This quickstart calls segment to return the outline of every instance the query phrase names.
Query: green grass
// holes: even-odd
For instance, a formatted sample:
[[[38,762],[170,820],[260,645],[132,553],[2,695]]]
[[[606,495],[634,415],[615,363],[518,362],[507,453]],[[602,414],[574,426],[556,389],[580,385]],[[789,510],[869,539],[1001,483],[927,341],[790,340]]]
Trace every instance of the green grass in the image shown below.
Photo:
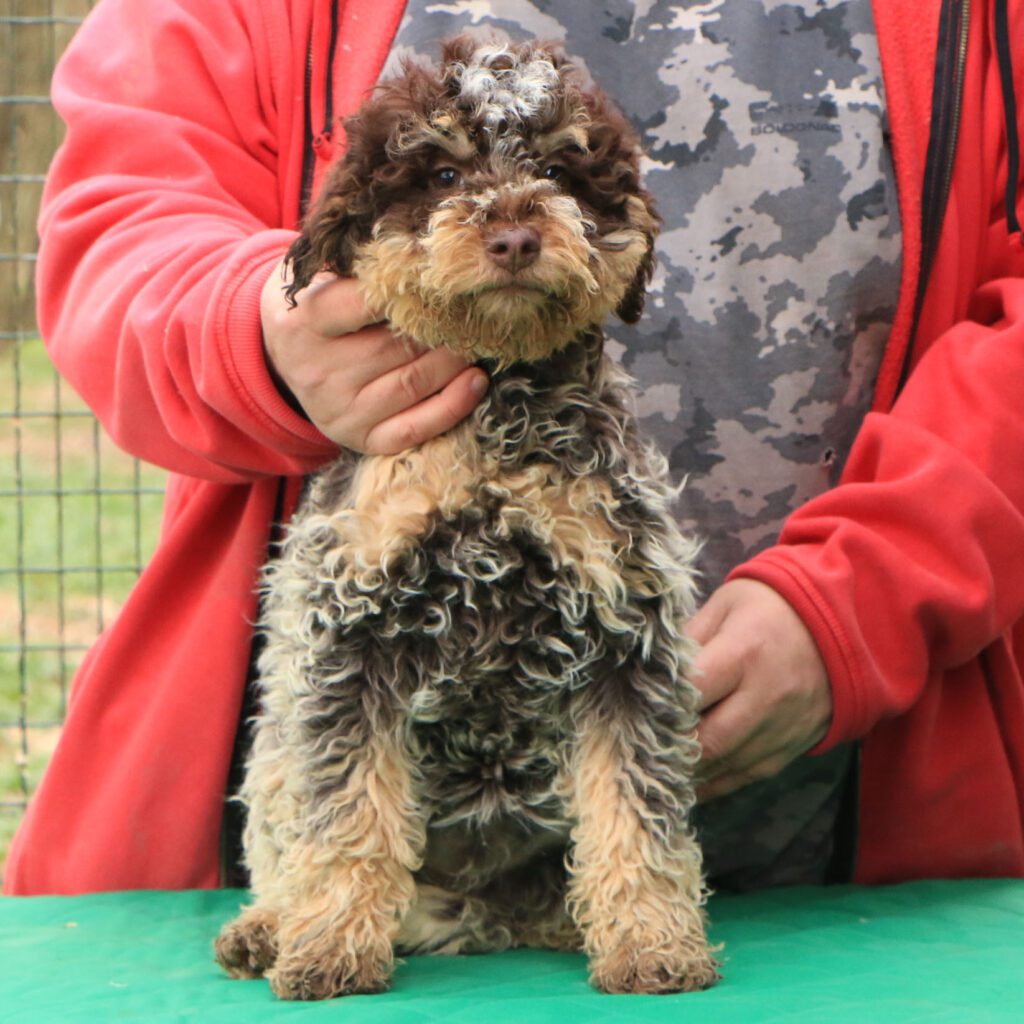
[[[155,544],[162,505],[162,492],[164,472],[141,464],[114,447],[87,413],[85,405],[56,374],[39,340],[0,344],[0,867],[26,798],[34,790],[56,742],[73,673],[89,644],[112,621]]]

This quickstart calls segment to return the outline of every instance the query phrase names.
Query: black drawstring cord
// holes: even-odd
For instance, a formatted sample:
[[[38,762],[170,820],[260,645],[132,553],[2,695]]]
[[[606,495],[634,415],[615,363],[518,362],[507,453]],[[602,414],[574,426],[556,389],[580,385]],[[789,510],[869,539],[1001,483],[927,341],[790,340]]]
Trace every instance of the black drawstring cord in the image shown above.
[[[995,0],[995,37],[1003,100],[1008,155],[1007,180],[1005,203],[1008,233],[1013,234],[1021,232],[1021,225],[1016,211],[1020,152],[1008,18],[1007,0]]]

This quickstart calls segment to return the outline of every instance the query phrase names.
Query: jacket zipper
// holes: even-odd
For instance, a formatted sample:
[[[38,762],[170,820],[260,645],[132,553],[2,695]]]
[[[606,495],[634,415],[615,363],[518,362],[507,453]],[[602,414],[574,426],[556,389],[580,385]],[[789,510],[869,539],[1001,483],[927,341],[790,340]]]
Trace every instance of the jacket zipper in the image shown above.
[[[339,29],[339,4],[334,2],[331,6],[331,21],[324,87],[325,108],[324,124],[319,134],[314,135],[312,123],[312,89],[313,67],[312,34],[307,44],[304,83],[304,118],[305,132],[300,203],[300,215],[304,218],[311,200],[317,155],[320,145],[331,140],[333,125],[333,69]]]
[[[1007,183],[1005,197],[1005,210],[1008,234],[1019,235],[1021,231],[1021,224],[1017,214],[1017,189],[1020,164],[1020,143],[1017,125],[1017,111],[1007,0],[995,0],[995,38],[1003,100],[1007,150]]]
[[[949,198],[961,117],[968,39],[971,0],[962,0],[960,19],[957,31],[958,36],[955,63],[953,108],[950,115],[951,124],[949,141],[943,173],[941,204],[938,210],[939,217],[938,224],[929,256],[928,270],[930,275],[931,263],[934,258],[942,223]]]
[[[921,224],[922,257],[911,326],[895,397],[901,392],[909,376],[917,331],[949,197],[959,131],[968,42],[971,0],[945,0],[941,9],[932,105],[932,117],[922,195]]]
[[[307,44],[304,83],[304,143],[301,188],[299,209],[300,217],[304,219],[310,202],[316,157],[311,122],[311,94],[313,61],[311,36]]]
[[[334,119],[333,106],[334,99],[333,76],[333,71],[339,27],[339,10],[340,4],[336,2],[331,5],[331,22],[325,88],[325,117],[321,136],[328,139],[332,136]]]

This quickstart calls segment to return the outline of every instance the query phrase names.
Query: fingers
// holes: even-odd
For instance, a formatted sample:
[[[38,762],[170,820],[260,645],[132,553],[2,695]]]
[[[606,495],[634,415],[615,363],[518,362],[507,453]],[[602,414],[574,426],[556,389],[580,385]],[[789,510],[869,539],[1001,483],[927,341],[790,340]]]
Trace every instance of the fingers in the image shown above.
[[[778,738],[771,729],[766,730],[759,701],[739,690],[732,698],[717,705],[704,715],[698,728],[698,738],[702,751],[699,774],[702,782],[708,783],[720,776],[745,773],[774,752],[774,743]]]
[[[409,339],[394,335],[378,313],[367,306],[357,280],[322,272],[297,294],[294,306],[283,292],[290,278],[290,268],[280,263],[271,273],[261,293],[261,317],[268,368],[284,394],[298,404],[314,426],[340,447],[371,454],[395,454],[447,431],[470,413],[487,390],[487,377],[482,370],[470,368],[464,359],[445,349],[426,350]]]
[[[373,423],[381,423],[443,390],[469,366],[465,360],[446,349],[434,349],[412,357],[407,353],[404,360],[392,366],[386,356],[376,367],[374,377],[364,385],[354,399],[360,410],[366,410]]]
[[[699,772],[698,799],[709,800],[771,776],[824,738],[832,715],[832,700],[826,667],[810,632],[790,605],[772,589],[755,581],[738,580],[724,584],[693,619],[688,633],[705,644],[695,659],[695,684],[701,692],[702,718],[696,734],[703,751]]]
[[[745,685],[741,677],[731,692],[702,715],[696,735],[702,751],[699,770],[698,800],[708,800],[772,776],[816,743],[824,733],[819,729],[812,733],[801,708],[778,691],[769,691],[767,687]]]
[[[394,335],[388,326],[375,324],[365,327],[350,335],[327,339],[331,359],[336,362],[338,371],[344,375],[347,394],[359,397],[367,387],[386,375],[419,360],[427,351],[408,339]],[[439,389],[447,381],[441,379],[445,371],[433,363],[429,370],[413,372],[413,384],[420,373],[434,375],[438,382],[426,395]],[[448,381],[468,364],[447,352],[450,358],[444,361],[449,370]],[[375,400],[380,400],[381,394],[371,392],[367,397],[368,406]],[[382,418],[379,412],[376,419]]]
[[[785,767],[792,758],[803,752],[803,747],[794,747],[761,721],[758,705],[741,694],[713,709],[704,717],[698,730],[698,738],[703,752],[698,771],[697,799],[701,802],[712,800],[756,782],[771,778]]]
[[[463,420],[476,406],[487,389],[488,381],[486,374],[477,368],[469,367],[462,371],[439,392],[378,423],[367,433],[362,449],[369,454],[395,454],[443,433]]]
[[[737,690],[743,680],[743,665],[734,655],[728,644],[713,639],[699,651],[694,662],[693,682],[700,694],[697,711],[703,713],[714,707]]]
[[[702,646],[695,660],[693,681],[701,695],[697,710],[703,712],[717,704],[737,689],[742,679],[742,665],[735,657],[729,644],[721,641],[721,631],[730,609],[730,603],[720,590],[715,592],[687,624],[686,633],[695,641]]]

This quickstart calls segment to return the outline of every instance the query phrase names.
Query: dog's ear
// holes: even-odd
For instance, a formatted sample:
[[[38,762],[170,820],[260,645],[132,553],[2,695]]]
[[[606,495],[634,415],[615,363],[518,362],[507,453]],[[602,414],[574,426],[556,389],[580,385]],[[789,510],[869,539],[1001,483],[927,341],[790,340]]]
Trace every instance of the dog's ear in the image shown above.
[[[422,160],[416,162],[417,150],[410,133],[419,111],[436,109],[445,87],[434,71],[408,63],[402,76],[379,84],[371,97],[353,114],[341,122],[346,145],[344,158],[329,169],[323,188],[286,260],[293,278],[286,290],[290,302],[323,269],[342,275],[350,273],[360,247],[371,239],[375,221],[390,204],[407,197],[414,182],[422,175]]]
[[[613,221],[619,221],[624,214],[629,227],[641,234],[647,246],[633,278],[616,308],[616,314],[626,323],[637,323],[642,313],[646,292],[655,268],[654,242],[661,224],[652,196],[640,184],[641,152],[638,137],[629,122],[600,89],[580,80],[577,72],[571,69],[569,81],[578,83],[579,91],[575,93],[587,112],[587,144],[585,153],[579,160],[580,174],[584,176],[590,193],[590,202],[596,209],[605,211]]]
[[[357,246],[369,236],[369,219],[353,162],[346,158],[332,168],[319,199],[304,224],[300,235],[291,246],[286,256],[286,266],[291,272],[291,280],[285,290],[288,301],[294,306],[297,293],[308,286],[314,276],[322,270],[328,270],[342,276],[350,272]]]
[[[626,323],[633,324],[639,320],[644,307],[646,292],[651,280],[656,264],[654,245],[660,219],[654,207],[652,197],[644,189],[639,189],[635,197],[642,205],[643,213],[634,219],[640,222],[635,225],[642,230],[646,240],[647,247],[633,280],[616,309],[616,315]]]

